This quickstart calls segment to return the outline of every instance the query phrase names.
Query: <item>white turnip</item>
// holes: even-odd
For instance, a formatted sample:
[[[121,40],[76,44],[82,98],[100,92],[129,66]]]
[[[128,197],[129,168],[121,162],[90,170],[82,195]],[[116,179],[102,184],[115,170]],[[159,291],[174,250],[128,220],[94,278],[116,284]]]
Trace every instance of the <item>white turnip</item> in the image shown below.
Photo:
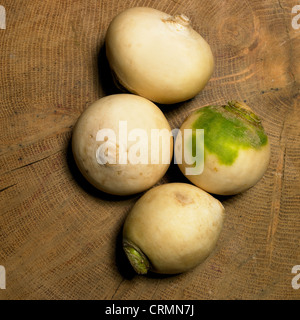
[[[190,184],[182,183],[168,183],[153,188],[147,191],[136,203],[127,217],[123,229],[123,247],[128,258],[133,267],[138,274],[146,274],[149,270],[153,272],[164,274],[173,274],[185,272],[193,268],[202,262],[209,256],[216,246],[222,228],[224,217],[224,208],[220,202],[209,194],[197,187]]]
[[[214,67],[214,61],[210,45],[191,26],[189,19],[184,14],[173,16],[155,9],[146,7],[134,7],[125,10],[116,16],[109,25],[106,36],[106,52],[110,67],[117,82],[131,92],[145,97],[155,102],[169,104],[186,100],[192,98],[202,90],[211,77]]]

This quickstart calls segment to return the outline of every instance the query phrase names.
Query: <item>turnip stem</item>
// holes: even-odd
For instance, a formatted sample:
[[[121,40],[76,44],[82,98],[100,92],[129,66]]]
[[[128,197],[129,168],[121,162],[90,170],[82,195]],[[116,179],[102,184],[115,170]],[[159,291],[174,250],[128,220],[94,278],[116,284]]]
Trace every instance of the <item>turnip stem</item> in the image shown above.
[[[134,269],[138,274],[147,274],[148,271],[150,267],[150,265],[149,261],[143,252],[134,244],[130,241],[123,239],[123,248],[130,263]]]

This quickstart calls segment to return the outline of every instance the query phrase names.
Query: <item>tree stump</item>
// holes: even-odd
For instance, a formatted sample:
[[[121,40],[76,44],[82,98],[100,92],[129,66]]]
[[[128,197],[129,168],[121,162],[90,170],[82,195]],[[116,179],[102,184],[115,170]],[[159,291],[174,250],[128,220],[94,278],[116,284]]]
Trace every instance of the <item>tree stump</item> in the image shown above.
[[[292,286],[292,268],[300,263],[300,106],[299,102],[300,58],[300,29],[291,24],[297,13],[291,11],[296,2],[289,0],[241,1],[198,0],[78,1],[53,1],[2,0],[0,4],[5,8],[6,28],[0,30],[0,238],[0,264],[6,270],[6,289],[0,289],[0,299],[160,299],[299,299],[300,291]],[[161,106],[173,129],[179,128],[184,119],[195,109],[210,104],[222,104],[233,99],[244,101],[260,116],[271,143],[271,160],[267,172],[257,185],[242,194],[230,197],[220,197],[226,211],[225,223],[216,250],[203,264],[191,271],[180,275],[169,277],[135,275],[127,264],[120,246],[120,234],[126,215],[140,196],[121,197],[109,196],[93,188],[80,174],[73,160],[70,144],[73,127],[81,113],[95,100],[118,91],[113,85],[105,56],[104,41],[107,28],[112,18],[121,11],[132,6],[149,6],[171,14],[184,14],[190,18],[192,25],[210,44],[215,58],[215,71],[206,88],[193,99],[173,106]],[[161,183],[186,181],[173,163]]]

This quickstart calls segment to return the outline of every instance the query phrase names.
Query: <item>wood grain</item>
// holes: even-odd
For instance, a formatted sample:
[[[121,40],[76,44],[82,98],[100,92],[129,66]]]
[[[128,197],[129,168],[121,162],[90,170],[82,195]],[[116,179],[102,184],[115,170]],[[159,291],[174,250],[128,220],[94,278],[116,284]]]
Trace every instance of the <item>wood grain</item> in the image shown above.
[[[300,31],[292,28],[292,8],[296,2],[289,0],[244,0],[238,1],[198,0],[128,0],[50,1],[0,0],[7,12],[6,29],[0,31],[0,262],[6,269],[6,290],[0,290],[0,299],[257,299],[300,299],[300,291],[292,288],[292,267],[300,264],[300,104],[299,100],[300,60]],[[205,89],[192,100],[169,107],[161,106],[173,128],[177,128],[192,110],[208,104],[223,103],[231,99],[245,100],[262,119],[271,141],[272,155],[268,170],[260,182],[245,193],[232,197],[220,198],[226,209],[226,220],[217,248],[205,262],[191,272],[171,277],[149,276],[135,276],[120,250],[120,231],[126,215],[140,195],[121,198],[106,195],[96,190],[83,179],[75,165],[70,148],[72,129],[78,117],[87,106],[100,97],[117,92],[111,81],[103,47],[106,30],[110,21],[119,12],[131,6],[150,6],[172,14],[183,13],[189,16],[195,29],[210,43],[216,62],[214,74]],[[185,181],[177,168],[172,164],[166,175],[159,183]]]

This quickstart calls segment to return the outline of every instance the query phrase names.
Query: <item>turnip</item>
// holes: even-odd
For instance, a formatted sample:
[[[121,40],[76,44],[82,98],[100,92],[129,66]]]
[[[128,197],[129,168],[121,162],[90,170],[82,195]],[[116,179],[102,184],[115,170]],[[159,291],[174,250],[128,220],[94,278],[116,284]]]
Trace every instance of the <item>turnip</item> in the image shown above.
[[[214,61],[210,45],[191,26],[189,18],[183,14],[173,16],[155,9],[146,7],[133,7],[122,12],[113,19],[108,28],[106,38],[106,54],[113,74],[118,83],[129,91],[159,103],[168,104],[184,101],[193,97],[202,90],[210,78],[214,68]]]
[[[126,218],[123,229],[123,248],[132,266],[138,274],[146,274],[149,270],[153,272],[164,274],[175,274],[187,271],[195,267],[202,262],[209,256],[216,246],[223,223],[225,210],[221,203],[211,195],[197,187],[190,184],[182,183],[169,183],[154,187],[146,192],[136,203]]]
[[[233,195],[244,191],[255,185],[263,176],[268,166],[270,157],[270,146],[268,138],[260,119],[246,104],[235,101],[230,101],[227,105],[217,106],[209,106],[203,107],[195,111],[185,120],[180,129],[182,136],[178,135],[176,142],[176,147],[178,144],[186,144],[183,148],[186,155],[194,156],[196,148],[194,136],[196,129],[204,129],[204,168],[202,173],[193,175],[186,175],[186,169],[192,166],[183,159],[182,163],[178,164],[180,169],[192,183],[210,193],[222,195]],[[193,130],[192,143],[184,142],[184,129],[189,129]]]
[[[172,158],[173,148],[173,139],[170,133],[170,125],[161,110],[152,102],[142,97],[131,94],[115,94],[100,99],[87,108],[79,118],[74,128],[72,140],[72,147],[75,160],[80,170],[87,180],[97,188],[107,193],[118,195],[128,195],[144,191],[152,186],[160,180],[168,169]],[[166,133],[164,140],[153,141],[153,134],[162,131]]]

